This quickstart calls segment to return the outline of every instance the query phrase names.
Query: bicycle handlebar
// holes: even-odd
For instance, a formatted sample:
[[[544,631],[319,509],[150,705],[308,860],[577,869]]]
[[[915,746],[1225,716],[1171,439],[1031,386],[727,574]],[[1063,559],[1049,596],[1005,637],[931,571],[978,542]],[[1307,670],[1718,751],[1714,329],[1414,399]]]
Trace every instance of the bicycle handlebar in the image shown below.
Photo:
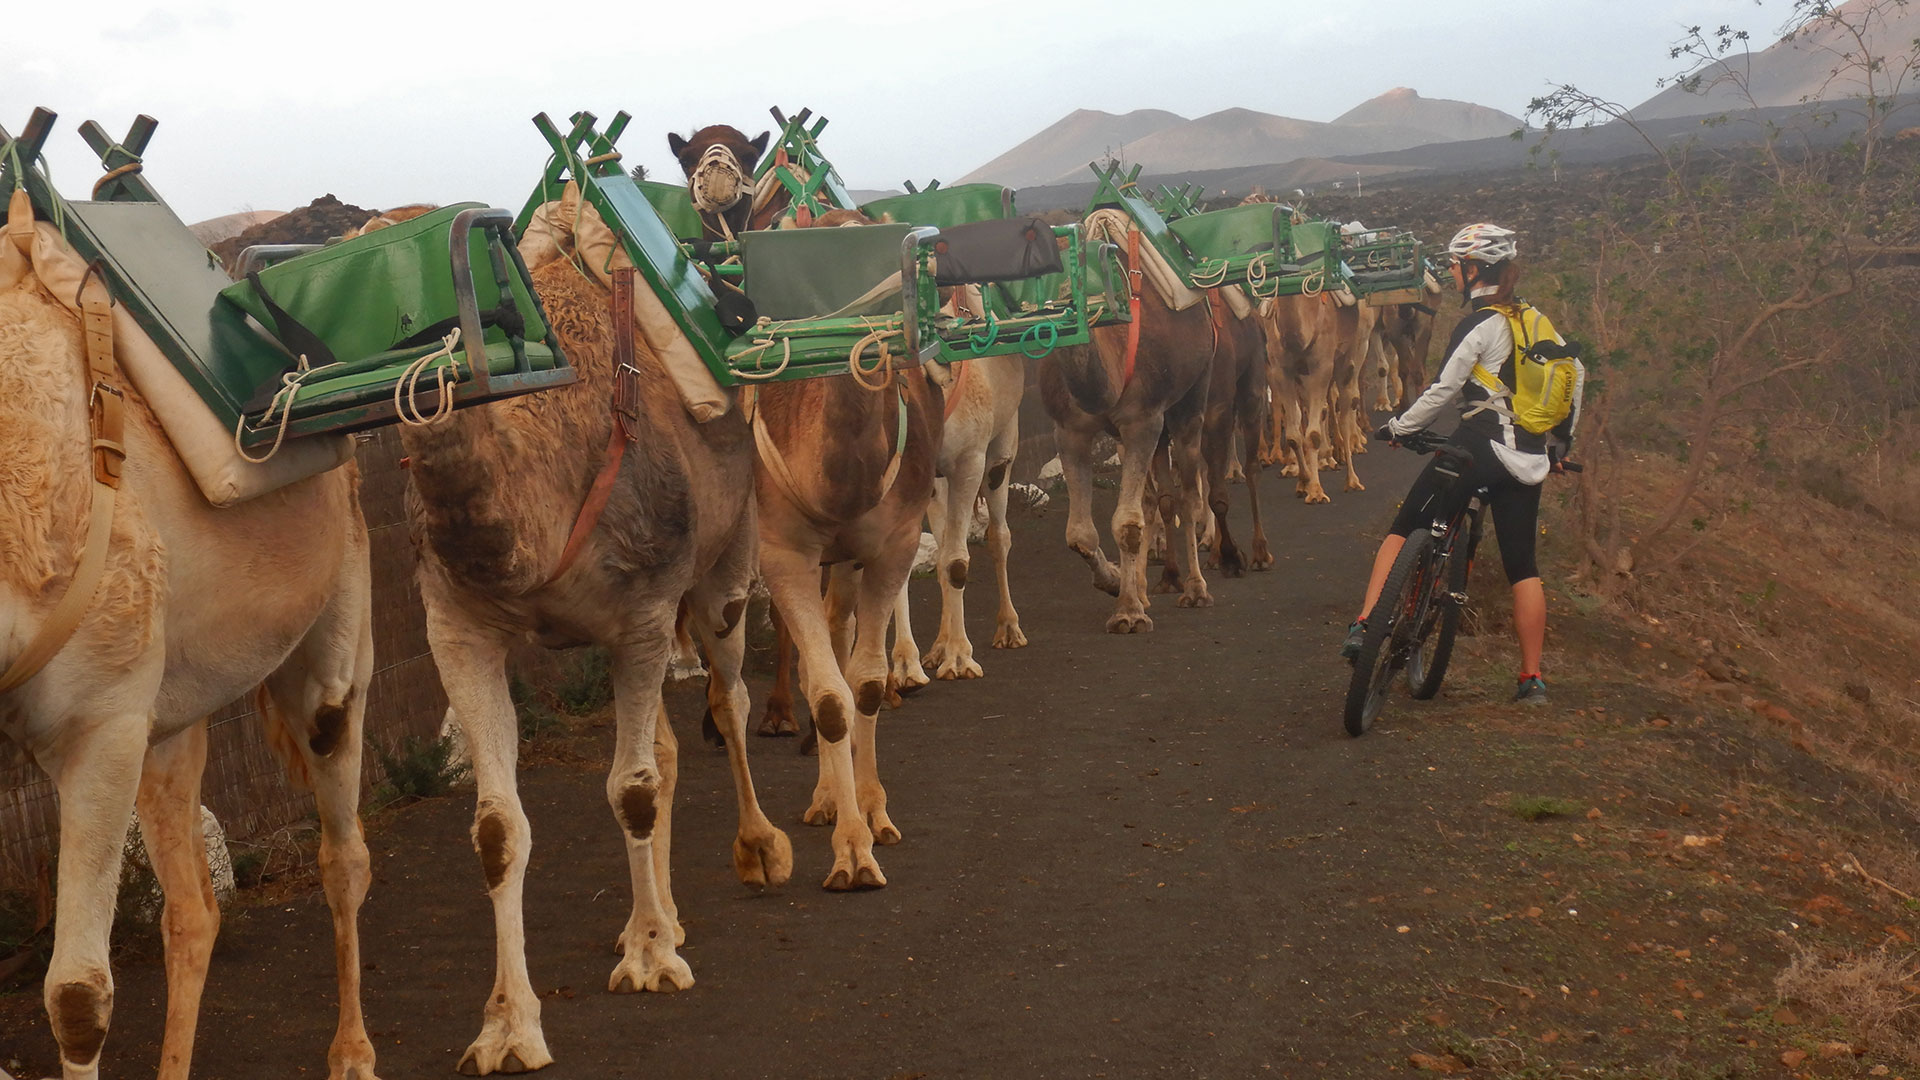
[[[1445,449],[1457,449],[1448,437],[1428,430],[1421,430],[1405,436],[1396,437],[1388,441],[1418,453],[1424,454],[1440,452]],[[1557,463],[1558,469],[1568,473],[1579,473],[1585,471],[1580,463],[1562,460]]]

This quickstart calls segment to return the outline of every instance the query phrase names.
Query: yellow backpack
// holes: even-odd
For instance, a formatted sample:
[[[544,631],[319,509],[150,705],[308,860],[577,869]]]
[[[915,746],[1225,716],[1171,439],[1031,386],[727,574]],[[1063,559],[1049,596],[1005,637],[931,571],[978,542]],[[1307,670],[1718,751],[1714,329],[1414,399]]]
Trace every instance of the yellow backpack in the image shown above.
[[[1514,354],[1508,375],[1511,383],[1476,362],[1472,375],[1492,394],[1491,406],[1510,415],[1516,425],[1535,434],[1545,434],[1571,416],[1581,371],[1577,348],[1561,344],[1550,320],[1541,312],[1522,301],[1509,305],[1492,305],[1507,320],[1514,343]],[[1501,398],[1510,396],[1511,401],[1502,403]]]

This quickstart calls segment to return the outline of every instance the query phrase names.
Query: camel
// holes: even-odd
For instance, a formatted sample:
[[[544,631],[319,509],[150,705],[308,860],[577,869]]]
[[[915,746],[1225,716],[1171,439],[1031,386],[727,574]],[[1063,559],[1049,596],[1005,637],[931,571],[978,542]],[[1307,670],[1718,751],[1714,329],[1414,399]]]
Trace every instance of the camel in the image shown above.
[[[906,593],[903,587],[895,614],[895,642],[891,655],[892,680],[904,690],[927,682],[921,664],[933,666],[937,679],[976,679],[983,674],[964,626],[964,595],[970,572],[967,542],[976,496],[985,495],[989,516],[987,540],[995,568],[1000,596],[993,647],[1007,650],[1028,644],[1011,597],[1006,569],[1012,538],[1006,519],[1008,473],[1019,444],[1018,410],[1025,386],[1025,357],[1013,354],[967,360],[955,366],[955,381],[945,398],[936,490],[926,513],[939,544],[935,567],[942,589],[941,626],[935,639],[923,657],[912,635]]]
[[[572,536],[614,444],[615,353],[621,346],[607,288],[551,246],[526,243],[522,246],[544,309],[580,379],[573,386],[463,410],[435,427],[407,427],[401,436],[410,459],[409,509],[430,644],[454,715],[470,747],[478,794],[472,834],[495,913],[496,972],[479,1034],[458,1062],[467,1074],[528,1071],[551,1064],[525,959],[522,895],[532,836],[516,790],[517,730],[505,665],[509,644],[525,635],[550,648],[596,643],[612,653],[617,739],[605,793],[627,848],[632,904],[608,987],[611,992],[670,991],[693,985],[691,969],[675,950],[684,940],[670,888],[669,853],[678,750],[660,696],[681,600],[709,661],[708,707],[726,738],[740,824],[732,852],[736,874],[750,887],[778,886],[791,872],[790,840],[767,820],[756,799],[745,756],[744,616],[753,572],[754,502],[750,499],[752,436],[738,409],[700,425],[689,416],[659,359],[637,339],[624,432],[630,439],[591,531]]]
[[[1207,502],[1212,522],[1210,554],[1207,569],[1219,569],[1227,577],[1242,577],[1247,569],[1266,570],[1274,563],[1260,518],[1257,484],[1258,467],[1257,452],[1259,433],[1268,405],[1268,380],[1264,336],[1256,315],[1238,318],[1216,288],[1208,294],[1216,340],[1203,431],[1203,453],[1207,466]],[[1230,486],[1235,465],[1239,467],[1246,484],[1254,532],[1248,551],[1243,554],[1232,537],[1227,521]]]
[[[1270,383],[1275,389],[1274,436],[1290,454],[1292,468],[1297,469],[1296,495],[1311,505],[1330,501],[1317,475],[1328,459],[1347,468],[1346,491],[1364,490],[1353,467],[1351,429],[1358,410],[1357,364],[1371,321],[1370,310],[1360,305],[1340,306],[1328,293],[1279,297],[1261,307]]]
[[[1179,607],[1206,606],[1213,603],[1198,562],[1196,528],[1202,504],[1201,435],[1208,398],[1213,336],[1207,306],[1199,303],[1176,312],[1141,277],[1137,240],[1128,262],[1137,326],[1118,324],[1095,328],[1090,344],[1056,349],[1040,363],[1042,401],[1056,428],[1064,477],[1069,493],[1068,547],[1087,561],[1096,587],[1118,598],[1105,629],[1114,633],[1149,632],[1153,627],[1146,594],[1147,524],[1143,504],[1155,455],[1165,432],[1180,486],[1160,488],[1161,518],[1180,522],[1180,565],[1194,569],[1184,576]],[[1091,516],[1093,439],[1102,432],[1115,435],[1121,443],[1122,471],[1118,503],[1110,523],[1121,560],[1118,566],[1107,559]]]
[[[831,891],[884,887],[886,879],[871,848],[899,842],[902,834],[889,817],[877,767],[877,718],[888,684],[887,628],[918,549],[920,523],[931,496],[940,441],[939,398],[921,367],[893,371],[888,363],[877,383],[838,375],[753,386],[744,407],[755,427],[754,488],[759,512],[759,567],[772,601],[799,651],[799,678],[819,742],[819,779],[803,821],[833,827],[833,864],[823,886]],[[682,162],[700,162],[716,147],[728,148],[748,176],[758,160],[758,145],[724,124],[701,129],[691,141],[669,138]],[[871,223],[855,210],[835,210],[812,222],[818,228]],[[781,188],[753,214],[772,221],[784,210],[787,193]],[[826,598],[819,587],[821,566],[834,567]]]
[[[135,808],[163,895],[168,1007],[159,1077],[180,1080],[188,1076],[202,990],[219,921],[199,826],[208,714],[253,689],[271,740],[315,793],[321,827],[319,866],[334,929],[339,1016],[327,1059],[329,1080],[375,1080],[375,1055],[362,1020],[357,912],[370,884],[369,860],[358,817],[362,723],[373,666],[368,539],[356,497],[357,469],[346,463],[224,509],[209,505],[138,388],[124,381],[113,354],[144,348],[153,364],[166,365],[123,306],[109,310],[106,289],[49,224],[35,224],[25,190],[16,190],[0,252],[0,509],[0,729],[25,748],[59,788],[61,837],[55,943],[43,994],[67,1080],[95,1079],[115,997],[107,951],[127,827]],[[124,434],[89,429],[90,399],[123,401]],[[66,634],[57,630],[68,599],[82,606]]]
[[[1425,365],[1435,327],[1435,313],[1431,307],[1420,304],[1397,304],[1381,311],[1374,338],[1382,347],[1383,353],[1391,352],[1384,366],[1383,388],[1389,388],[1390,403],[1376,406],[1381,410],[1402,410],[1423,391],[1428,382]]]

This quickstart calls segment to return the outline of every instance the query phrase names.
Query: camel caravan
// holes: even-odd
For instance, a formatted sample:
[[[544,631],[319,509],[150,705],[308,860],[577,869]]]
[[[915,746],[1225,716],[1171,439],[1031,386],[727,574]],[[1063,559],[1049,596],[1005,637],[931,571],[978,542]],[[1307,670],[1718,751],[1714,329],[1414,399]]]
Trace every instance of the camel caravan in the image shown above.
[[[736,876],[751,890],[782,887],[796,869],[793,843],[760,806],[748,762],[745,657],[749,598],[763,585],[779,637],[782,675],[761,734],[793,734],[796,681],[819,777],[800,820],[829,828],[824,889],[885,887],[877,851],[906,835],[889,815],[876,742],[879,712],[933,682],[988,674],[964,624],[969,527],[983,502],[997,604],[992,648],[1020,649],[1029,637],[1009,590],[1009,489],[1029,384],[1054,424],[1068,500],[1066,542],[1113,601],[1108,631],[1150,632],[1150,593],[1210,606],[1209,571],[1231,578],[1275,563],[1250,482],[1251,536],[1227,527],[1232,479],[1280,464],[1307,503],[1327,501],[1321,471],[1342,468],[1353,491],[1367,426],[1363,377],[1397,400],[1422,385],[1436,288],[1412,236],[1321,221],[1266,200],[1205,211],[1189,189],[1151,194],[1109,165],[1080,223],[1057,227],[1018,212],[1010,189],[929,184],[858,206],[818,144],[826,122],[805,110],[754,138],[724,123],[667,138],[685,183],[634,180],[616,147],[630,117],[534,120],[551,153],[519,212],[470,203],[389,211],[335,244],[248,249],[229,278],[144,176],[149,117],[117,143],[94,123],[81,129],[106,171],[87,201],[62,198],[39,159],[56,117],[38,109],[18,138],[0,130],[0,455],[0,726],[53,778],[61,797],[57,929],[44,1000],[67,1080],[97,1077],[115,996],[107,952],[125,832],[136,817],[163,890],[168,1004],[160,1077],[187,1077],[218,913],[197,831],[209,714],[249,694],[290,772],[315,793],[322,833],[319,863],[335,937],[339,1021],[327,1060],[329,1080],[375,1080],[375,1055],[361,1016],[357,912],[371,880],[359,819],[362,725],[375,658],[367,530],[358,507],[354,434],[395,424],[408,458],[408,513],[430,646],[478,788],[470,836],[495,916],[495,977],[461,1073],[526,1072],[552,1063],[528,969],[522,900],[533,839],[517,790],[518,734],[505,661],[513,643],[604,646],[611,659],[616,734],[605,794],[627,852],[631,903],[607,985],[615,993],[691,988],[669,867],[678,749],[661,691],[677,635],[704,658],[711,737],[725,748],[737,793]],[[943,609],[926,650],[912,636],[907,585],[927,530]],[[1096,444],[1118,445],[1119,485],[1109,559],[1092,513]]]

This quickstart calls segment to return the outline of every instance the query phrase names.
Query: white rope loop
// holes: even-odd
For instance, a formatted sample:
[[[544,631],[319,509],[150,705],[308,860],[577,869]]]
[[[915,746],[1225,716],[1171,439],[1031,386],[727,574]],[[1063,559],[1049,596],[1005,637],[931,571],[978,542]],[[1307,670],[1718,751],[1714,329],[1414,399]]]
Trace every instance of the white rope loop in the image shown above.
[[[438,422],[451,414],[454,408],[450,385],[456,385],[462,378],[457,358],[452,355],[461,335],[461,329],[456,326],[442,341],[442,347],[415,360],[405,369],[395,387],[394,403],[398,418],[406,426],[426,426]],[[418,385],[421,377],[434,361],[443,357],[447,359],[447,365],[433,369],[437,396],[435,413],[429,415],[421,413],[417,401]]]
[[[254,464],[264,464],[275,456],[283,443],[291,420],[291,410],[295,399],[309,377],[340,365],[339,363],[323,365],[317,368],[311,367],[306,354],[299,354],[293,370],[283,373],[281,377],[282,384],[260,417],[260,424],[272,423],[276,412],[280,413],[275,440],[263,456],[255,458],[246,451],[241,438],[247,422],[244,414],[237,420],[235,432],[235,449],[242,459]]]

